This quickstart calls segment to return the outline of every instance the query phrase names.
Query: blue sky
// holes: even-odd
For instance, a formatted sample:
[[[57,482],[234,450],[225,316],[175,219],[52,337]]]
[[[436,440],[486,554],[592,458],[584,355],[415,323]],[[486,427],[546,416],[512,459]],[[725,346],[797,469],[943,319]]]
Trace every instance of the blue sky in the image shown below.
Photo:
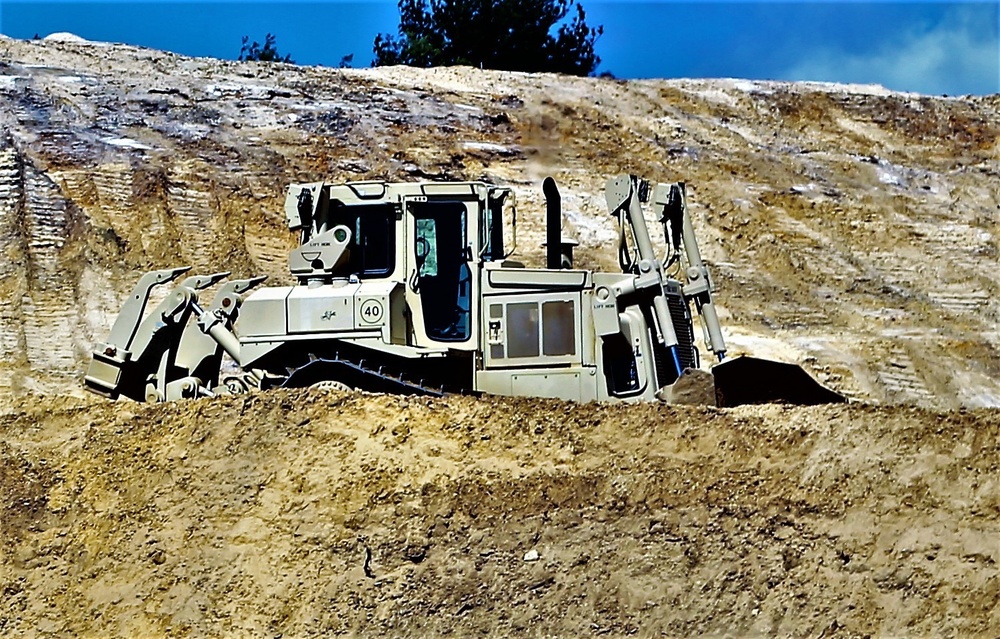
[[[596,45],[603,64],[598,68],[624,78],[732,77],[755,79],[808,80],[883,84],[891,89],[951,95],[1000,93],[1000,4],[996,0],[949,3],[924,1],[764,2],[582,0],[590,25],[604,24],[605,32]],[[270,0],[217,0],[213,2],[144,0],[0,0],[0,33],[17,38],[67,31],[88,39],[136,44],[190,55],[236,58],[243,34],[262,42],[266,32],[276,33],[279,50],[302,64],[337,65],[343,56],[354,53],[354,66],[369,65],[373,38],[379,32],[395,33],[398,20],[396,0],[315,0],[311,2]]]

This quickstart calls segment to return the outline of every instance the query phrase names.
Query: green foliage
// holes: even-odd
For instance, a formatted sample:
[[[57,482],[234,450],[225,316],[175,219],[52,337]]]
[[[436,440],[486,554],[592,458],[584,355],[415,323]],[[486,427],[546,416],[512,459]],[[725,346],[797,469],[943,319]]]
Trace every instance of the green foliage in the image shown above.
[[[256,40],[249,44],[249,36],[243,36],[242,41],[242,45],[238,61],[258,61],[294,63],[289,55],[282,56],[277,50],[275,43],[276,39],[274,35],[268,33],[265,38],[265,42],[263,48]]]
[[[603,33],[603,25],[592,28],[587,25],[584,9],[576,0],[399,0],[400,21],[398,37],[380,33],[374,40],[374,66],[400,64],[422,67],[449,65],[469,65],[484,68],[531,72],[557,72],[583,76],[593,73],[601,59],[594,53],[595,40]],[[574,8],[573,19],[566,19]]]

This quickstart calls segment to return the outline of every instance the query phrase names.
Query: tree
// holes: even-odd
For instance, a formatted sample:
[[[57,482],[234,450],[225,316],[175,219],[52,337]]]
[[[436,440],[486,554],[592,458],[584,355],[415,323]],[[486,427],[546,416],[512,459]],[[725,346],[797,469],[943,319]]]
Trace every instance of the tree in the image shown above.
[[[595,40],[603,33],[603,26],[588,27],[583,7],[575,0],[399,0],[400,22],[397,38],[385,33],[377,35],[374,42],[374,66],[400,64],[423,67],[461,64],[493,69],[533,72],[558,72],[582,76],[593,73],[601,59],[594,53]],[[565,19],[574,8],[576,13],[570,20]]]
[[[238,61],[258,61],[294,63],[289,55],[282,56],[277,50],[276,45],[276,37],[268,32],[265,38],[265,42],[263,47],[256,41],[249,44],[249,36],[243,36],[242,41],[242,45]]]

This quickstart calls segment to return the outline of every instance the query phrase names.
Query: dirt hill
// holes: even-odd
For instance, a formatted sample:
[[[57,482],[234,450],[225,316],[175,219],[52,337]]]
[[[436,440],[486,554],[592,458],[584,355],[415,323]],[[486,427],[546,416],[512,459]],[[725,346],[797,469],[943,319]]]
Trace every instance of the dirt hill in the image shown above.
[[[1000,97],[928,97],[870,87],[714,80],[624,82],[448,68],[342,70],[198,59],[65,37],[28,42],[0,38],[0,412],[0,635],[160,636],[473,635],[996,636],[1000,631],[998,456],[1000,436],[1000,274]],[[695,224],[719,287],[718,306],[732,350],[797,362],[859,403],[820,408],[618,406],[491,398],[412,399],[321,391],[283,392],[150,406],[85,397],[78,384],[94,342],[104,339],[124,296],[143,270],[179,265],[283,280],[290,237],[280,211],[284,185],[294,181],[481,179],[516,188],[521,259],[539,262],[543,237],[541,179],[550,174],[560,183],[570,231],[579,239],[578,266],[615,270],[614,229],[601,189],[607,176],[623,172],[687,182]]]

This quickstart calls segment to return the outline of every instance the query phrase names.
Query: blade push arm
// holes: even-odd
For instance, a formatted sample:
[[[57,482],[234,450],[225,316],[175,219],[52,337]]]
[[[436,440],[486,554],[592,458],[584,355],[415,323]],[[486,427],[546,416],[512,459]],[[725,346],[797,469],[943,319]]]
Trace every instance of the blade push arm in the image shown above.
[[[660,183],[655,187],[653,199],[655,210],[660,213],[660,219],[664,226],[664,235],[672,239],[676,249],[682,248],[677,246],[678,239],[683,246],[687,263],[686,273],[687,282],[684,286],[683,292],[686,299],[693,299],[702,321],[706,346],[715,353],[720,361],[725,358],[726,346],[712,298],[715,287],[707,267],[702,259],[696,236],[686,206],[685,188],[683,183],[666,184]],[[668,222],[670,226],[670,233],[668,236],[667,227]]]
[[[656,256],[644,217],[640,197],[648,187],[648,183],[641,182],[634,176],[620,175],[608,180],[606,187],[606,196],[609,209],[612,214],[618,215],[622,224],[629,223],[638,253],[638,260],[635,266],[638,272],[633,282],[635,290],[654,289],[653,305],[657,339],[671,354],[677,374],[681,375],[682,369],[677,351],[678,340],[664,290],[665,277],[662,264]]]

